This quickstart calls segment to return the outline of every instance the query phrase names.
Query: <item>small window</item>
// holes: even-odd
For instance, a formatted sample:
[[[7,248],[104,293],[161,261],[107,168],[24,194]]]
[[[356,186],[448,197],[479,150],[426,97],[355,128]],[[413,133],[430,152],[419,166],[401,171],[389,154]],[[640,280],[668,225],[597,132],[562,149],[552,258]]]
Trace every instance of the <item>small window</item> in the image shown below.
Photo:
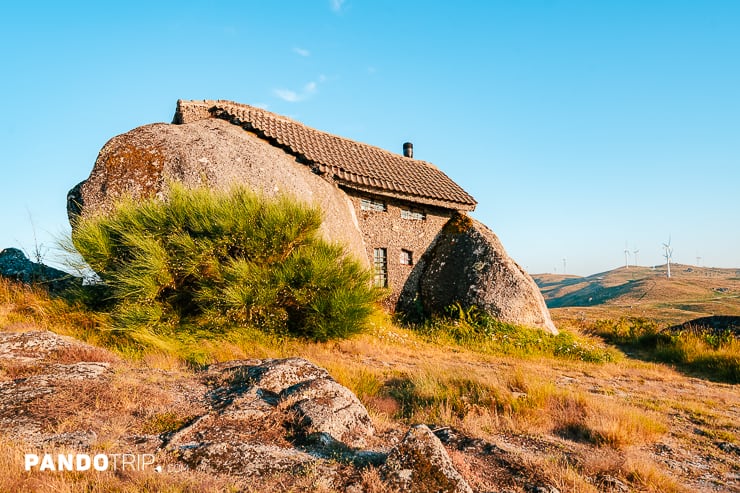
[[[401,218],[409,220],[425,220],[426,216],[424,212],[417,211],[408,209],[401,209]]]
[[[384,212],[388,209],[384,202],[372,199],[362,198],[361,201],[361,210],[369,211]]]
[[[374,285],[377,287],[388,287],[387,255],[387,248],[375,248],[374,251],[373,261],[374,271]]]
[[[400,264],[405,265],[413,265],[413,255],[411,251],[405,250],[402,249],[400,255]]]

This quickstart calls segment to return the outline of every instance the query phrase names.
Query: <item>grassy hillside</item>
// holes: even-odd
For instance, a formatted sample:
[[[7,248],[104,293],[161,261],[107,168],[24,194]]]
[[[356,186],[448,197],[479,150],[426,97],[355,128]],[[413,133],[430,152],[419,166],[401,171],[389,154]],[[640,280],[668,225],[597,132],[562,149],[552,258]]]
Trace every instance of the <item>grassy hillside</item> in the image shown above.
[[[661,324],[680,324],[697,318],[714,315],[727,315],[740,316],[740,269],[725,269],[700,267],[678,264],[671,264],[672,277],[667,279],[665,266],[659,266],[654,269],[643,267],[624,267],[586,277],[545,274],[533,275],[555,319],[590,319],[619,318],[625,316],[650,318]]]

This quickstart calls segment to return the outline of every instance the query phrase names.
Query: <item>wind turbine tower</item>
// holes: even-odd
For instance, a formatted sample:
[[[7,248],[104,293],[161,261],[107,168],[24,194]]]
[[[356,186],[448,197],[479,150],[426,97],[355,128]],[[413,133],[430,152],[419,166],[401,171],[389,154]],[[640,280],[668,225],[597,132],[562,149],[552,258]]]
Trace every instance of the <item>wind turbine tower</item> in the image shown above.
[[[639,249],[637,249],[633,251],[634,261],[634,265],[637,266],[638,266],[638,257]]]
[[[563,265],[563,274],[565,275],[567,272],[566,268],[567,262],[566,258],[564,258],[562,259]]]
[[[665,259],[666,257],[667,271],[667,277],[670,278],[671,276],[670,266],[670,262],[672,259],[673,248],[670,246],[671,240],[669,235],[669,239],[667,244],[663,242],[664,254]]]
[[[630,252],[627,246],[627,244],[625,244],[625,248],[624,252],[625,256],[625,267],[628,268],[629,266],[629,256]]]

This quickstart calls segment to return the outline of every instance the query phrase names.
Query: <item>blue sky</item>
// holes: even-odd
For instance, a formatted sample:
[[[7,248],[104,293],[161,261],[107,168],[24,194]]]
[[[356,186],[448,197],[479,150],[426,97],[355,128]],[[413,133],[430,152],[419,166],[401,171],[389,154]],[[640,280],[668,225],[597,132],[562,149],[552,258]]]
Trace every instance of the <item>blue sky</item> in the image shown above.
[[[316,128],[399,152],[404,141],[415,143],[415,157],[433,162],[479,200],[475,216],[497,232],[511,256],[532,273],[562,271],[565,257],[568,273],[587,275],[623,265],[625,243],[643,265],[663,264],[661,244],[671,236],[675,262],[740,268],[740,1],[610,1],[546,0],[436,2],[335,0],[180,2],[128,1],[107,5],[103,2],[17,2],[3,6],[0,18],[0,89],[4,97],[0,134],[1,195],[0,247],[19,247],[31,253],[37,244],[52,258],[54,239],[68,229],[65,207],[66,191],[88,176],[100,148],[110,138],[140,125],[171,120],[177,99],[226,99],[266,107]]]

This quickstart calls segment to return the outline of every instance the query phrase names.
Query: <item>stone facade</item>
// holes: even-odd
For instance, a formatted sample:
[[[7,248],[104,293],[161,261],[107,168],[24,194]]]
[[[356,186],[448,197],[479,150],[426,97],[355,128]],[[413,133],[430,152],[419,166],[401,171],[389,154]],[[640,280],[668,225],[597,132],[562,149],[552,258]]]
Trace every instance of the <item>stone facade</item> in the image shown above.
[[[394,310],[403,289],[414,268],[452,215],[454,211],[446,209],[409,202],[368,193],[345,189],[353,204],[365,245],[368,259],[376,273],[376,281],[379,281],[379,266],[375,265],[375,249],[385,249],[386,255],[387,279],[386,286],[391,293],[384,303],[389,309]],[[362,199],[384,204],[386,210],[373,210],[362,206]]]

